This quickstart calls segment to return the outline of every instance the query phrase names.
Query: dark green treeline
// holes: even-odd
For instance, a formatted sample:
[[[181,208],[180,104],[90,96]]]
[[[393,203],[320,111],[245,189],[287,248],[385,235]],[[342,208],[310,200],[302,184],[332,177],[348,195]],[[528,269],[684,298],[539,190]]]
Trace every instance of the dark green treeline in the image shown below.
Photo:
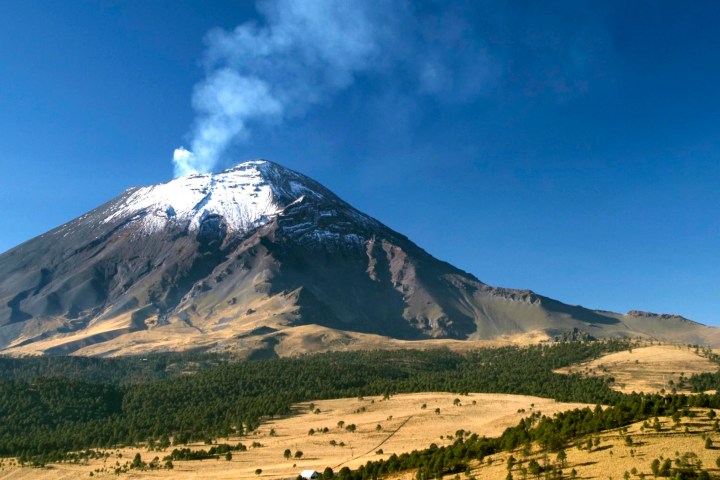
[[[514,393],[554,398],[563,401],[615,404],[625,397],[609,389],[608,380],[555,374],[552,370],[614,351],[630,348],[629,341],[608,341],[558,344],[523,348],[509,347],[458,353],[442,350],[327,353],[296,358],[230,363],[227,358],[202,355],[115,359],[74,359],[70,357],[18,360],[0,359],[0,407],[0,455],[51,458],[67,451],[135,444],[149,440],[166,441],[171,435],[176,443],[220,437],[255,429],[263,417],[291,414],[292,403],[308,400],[429,391]]]

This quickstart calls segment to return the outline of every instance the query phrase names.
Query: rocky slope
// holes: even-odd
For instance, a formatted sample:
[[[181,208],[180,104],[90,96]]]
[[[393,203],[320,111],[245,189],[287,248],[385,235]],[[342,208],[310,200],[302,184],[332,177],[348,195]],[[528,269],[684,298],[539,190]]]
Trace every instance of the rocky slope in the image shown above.
[[[384,339],[414,340],[433,339],[540,339],[558,336],[643,336],[679,342],[718,344],[718,331],[679,317],[632,312],[625,315],[590,310],[565,304],[528,291],[491,287],[473,276],[429,255],[407,238],[357,210],[313,180],[271,162],[261,160],[244,163],[219,173],[181,177],[164,184],[127,190],[117,198],[60,227],[0,255],[0,353],[21,354],[35,353],[108,355],[203,348],[263,351],[272,355],[288,341],[312,349],[381,347]]]

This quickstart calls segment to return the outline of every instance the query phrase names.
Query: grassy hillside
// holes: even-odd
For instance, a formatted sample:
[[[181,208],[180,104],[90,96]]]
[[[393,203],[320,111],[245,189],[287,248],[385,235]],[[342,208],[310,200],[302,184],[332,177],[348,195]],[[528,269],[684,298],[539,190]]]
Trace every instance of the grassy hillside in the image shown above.
[[[12,361],[13,376],[6,371],[0,375],[13,380],[0,381],[0,455],[36,457],[43,461],[62,457],[63,452],[87,448],[134,444],[151,440],[166,444],[172,436],[175,443],[254,431],[262,418],[289,414],[292,403],[309,400],[430,391],[517,393],[577,402],[615,404],[624,397],[608,387],[609,380],[556,374],[555,369],[593,358],[603,353],[630,348],[626,341],[605,342],[573,343],[523,348],[508,347],[464,353],[445,351],[394,351],[330,353],[296,358],[241,362],[202,369],[194,374],[144,382],[127,380],[133,376],[112,374],[113,368],[123,370],[123,362],[138,363],[138,359],[119,359],[95,364],[91,369],[75,368],[74,362],[82,363],[87,360],[44,359],[48,364],[39,370],[36,359]],[[97,381],[104,368],[108,369],[107,382]],[[33,377],[32,370],[47,376]]]
[[[392,456],[388,460],[372,461],[355,470],[345,469],[339,471],[341,480],[361,480],[413,470],[417,479],[432,478],[465,472],[470,476],[473,468],[490,458],[489,465],[499,457],[505,460],[509,474],[508,478],[513,478],[513,469],[524,470],[515,475],[550,478],[577,478],[577,472],[563,477],[563,471],[567,466],[567,449],[573,447],[589,451],[613,448],[607,444],[599,448],[601,436],[607,437],[608,433],[620,436],[626,447],[632,447],[634,440],[624,427],[640,421],[645,423],[635,429],[645,435],[659,435],[672,429],[690,436],[696,433],[692,450],[714,449],[712,437],[706,434],[719,430],[714,411],[708,416],[707,408],[720,408],[720,395],[644,395],[632,394],[609,408],[580,409],[559,413],[552,417],[533,415],[505,431],[500,437],[488,438],[472,434],[458,438],[452,445],[443,447],[433,445],[424,450]],[[644,466],[640,458],[635,462],[622,462],[627,467],[628,479],[632,468],[650,471],[657,476],[685,479],[710,478],[706,469],[715,467],[697,462],[698,456],[693,450],[687,455],[659,449],[653,452],[658,460],[655,468],[649,460]],[[502,478],[496,468],[490,478]],[[699,410],[705,414],[704,419],[695,419]],[[524,467],[518,458],[526,460]],[[587,466],[598,462],[589,462],[581,466]],[[512,462],[508,453],[514,453]],[[637,446],[645,445],[641,441]]]

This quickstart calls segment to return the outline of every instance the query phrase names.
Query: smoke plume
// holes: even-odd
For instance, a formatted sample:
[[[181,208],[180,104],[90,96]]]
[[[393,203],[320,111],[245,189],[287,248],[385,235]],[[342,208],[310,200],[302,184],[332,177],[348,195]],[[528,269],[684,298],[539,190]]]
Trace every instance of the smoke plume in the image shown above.
[[[175,150],[173,159],[176,176],[207,172],[213,169],[225,149],[233,143],[247,138],[252,127],[264,124],[277,124],[290,117],[302,115],[311,106],[325,100],[334,93],[349,86],[357,75],[371,67],[379,53],[388,22],[373,17],[372,3],[361,0],[280,0],[258,4],[258,11],[266,21],[261,25],[250,21],[230,31],[215,29],[207,34],[205,58],[206,78],[195,87],[192,101],[196,116],[189,150],[181,148]]]
[[[529,92],[550,91],[566,96],[581,88],[594,73],[591,68],[578,66],[576,49],[557,41],[552,16],[535,31],[528,28],[523,9],[498,9],[496,4],[481,2],[442,2],[441,8],[432,2],[422,9],[413,2],[397,0],[258,0],[259,21],[246,22],[231,30],[214,29],[207,34],[204,58],[205,78],[194,89],[192,100],[195,116],[189,148],[178,148],[173,157],[176,175],[207,172],[215,169],[228,146],[248,139],[253,129],[279,126],[289,119],[304,116],[312,106],[327,102],[340,92],[357,84],[358,90],[375,98],[398,99],[394,105],[383,101],[381,115],[413,110],[413,118],[436,111],[434,105],[468,105],[479,98],[491,94],[505,99],[526,98]],[[537,63],[530,72],[514,66],[527,63],[529,58]],[[569,31],[565,36],[570,43],[577,35]]]

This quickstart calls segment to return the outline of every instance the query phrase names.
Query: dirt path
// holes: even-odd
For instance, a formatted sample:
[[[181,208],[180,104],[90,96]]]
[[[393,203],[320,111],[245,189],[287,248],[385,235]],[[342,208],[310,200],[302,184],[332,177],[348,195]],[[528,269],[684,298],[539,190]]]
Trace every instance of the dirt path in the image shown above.
[[[370,454],[376,451],[399,431],[403,427],[414,417],[411,415],[403,421],[400,425],[387,436],[378,444],[363,454],[356,456],[345,461],[332,468],[336,469],[349,462]]]
[[[245,436],[218,439],[219,443],[235,444],[241,442],[248,447],[247,451],[233,453],[231,460],[176,461],[173,470],[131,470],[120,477],[129,480],[274,480],[280,478],[294,478],[303,470],[323,471],[326,466],[357,468],[370,460],[381,460],[417,449],[426,448],[432,443],[442,446],[452,445],[457,430],[461,429],[490,437],[500,435],[507,427],[517,425],[521,418],[536,412],[548,415],[558,412],[586,406],[582,404],[557,402],[547,398],[500,394],[472,394],[459,396],[455,393],[427,392],[394,395],[389,398],[378,396],[314,401],[311,410],[309,401],[294,406],[296,414],[286,417],[270,419]],[[169,454],[174,446],[162,451],[149,451],[144,448],[112,449],[105,465],[102,460],[91,460],[88,465],[67,463],[48,465],[45,469],[9,467],[7,463],[0,471],[0,479],[15,480],[71,480],[88,477],[92,471],[94,480],[113,480],[118,478],[114,473],[115,464],[123,465],[139,453],[146,462],[156,456],[160,459]],[[303,452],[300,457],[285,458],[284,451]],[[205,443],[196,443],[188,446],[192,449],[208,449]],[[357,427],[351,432],[342,425]],[[376,453],[382,447],[384,454]]]

